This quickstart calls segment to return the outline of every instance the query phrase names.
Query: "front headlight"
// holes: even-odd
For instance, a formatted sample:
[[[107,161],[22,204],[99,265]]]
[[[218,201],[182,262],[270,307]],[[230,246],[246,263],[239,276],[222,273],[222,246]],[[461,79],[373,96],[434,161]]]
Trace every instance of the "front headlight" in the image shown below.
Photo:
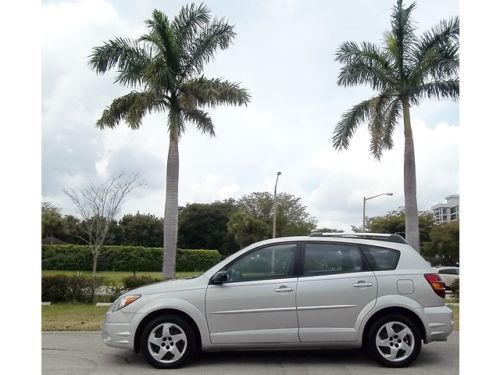
[[[122,296],[117,299],[113,304],[111,307],[112,312],[117,311],[129,305],[137,300],[142,296],[140,295],[125,295],[127,296]]]

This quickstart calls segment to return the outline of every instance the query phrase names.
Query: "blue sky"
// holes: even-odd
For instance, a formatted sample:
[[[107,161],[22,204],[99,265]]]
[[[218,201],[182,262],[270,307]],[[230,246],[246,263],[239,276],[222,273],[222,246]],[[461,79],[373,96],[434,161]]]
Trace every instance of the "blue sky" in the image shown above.
[[[231,47],[217,55],[204,71],[208,77],[221,77],[241,83],[252,95],[252,102],[245,108],[221,107],[211,111],[217,136],[212,139],[189,128],[180,143],[180,204],[191,202],[210,202],[230,197],[237,198],[254,191],[272,191],[276,172],[282,170],[278,189],[299,196],[318,221],[318,225],[346,229],[361,223],[362,197],[392,191],[395,196],[372,199],[367,207],[367,216],[379,215],[403,205],[403,161],[402,134],[399,129],[395,135],[396,147],[377,161],[369,154],[366,127],[360,127],[348,151],[336,152],[331,147],[332,132],[342,113],[358,102],[371,96],[373,92],[367,87],[343,88],[335,85],[340,66],[333,60],[336,48],[345,40],[380,42],[383,34],[389,27],[389,14],[395,1],[297,1],[291,0],[241,1],[206,1],[214,16],[225,18],[235,25],[237,35]],[[165,167],[168,142],[164,115],[154,115],[145,119],[140,130],[132,131],[123,126],[117,129],[101,131],[94,128],[95,121],[103,110],[114,98],[127,92],[125,88],[113,84],[113,72],[99,77],[88,68],[87,59],[92,47],[116,36],[136,37],[145,31],[144,21],[155,7],[174,16],[186,1],[127,1],[81,0],[77,1],[44,1],[42,8],[42,199],[56,204],[66,213],[75,213],[62,189],[82,187],[91,179],[105,178],[122,170],[131,173],[140,172],[147,185],[130,196],[121,213],[140,211],[162,215],[165,189]],[[442,201],[446,195],[458,193],[459,150],[458,103],[430,101],[412,110],[417,163],[418,203],[422,210]],[[414,16],[420,30],[427,30],[442,19],[458,15],[458,1],[428,1],[419,1]]]

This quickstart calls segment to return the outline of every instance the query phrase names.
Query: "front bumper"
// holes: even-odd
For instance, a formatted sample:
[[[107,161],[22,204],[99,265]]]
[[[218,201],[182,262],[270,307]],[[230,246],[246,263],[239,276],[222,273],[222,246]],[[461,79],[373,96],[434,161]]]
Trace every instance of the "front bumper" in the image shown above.
[[[453,317],[453,311],[446,306],[440,306],[438,307],[429,307],[421,309],[424,317],[425,317],[426,340],[425,341],[426,343],[434,341],[447,341],[447,337],[450,335],[453,330],[454,323],[452,319]]]
[[[120,311],[113,312],[108,311],[102,324],[101,329],[101,336],[105,344],[113,347],[131,349],[133,350],[135,333],[143,314],[135,313],[128,313]]]

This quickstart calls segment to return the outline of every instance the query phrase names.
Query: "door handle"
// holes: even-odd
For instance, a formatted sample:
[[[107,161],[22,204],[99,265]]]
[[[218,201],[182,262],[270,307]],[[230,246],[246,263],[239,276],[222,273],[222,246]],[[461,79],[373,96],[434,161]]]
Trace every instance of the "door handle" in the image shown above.
[[[354,284],[353,283],[353,287],[361,288],[366,287],[370,287],[374,284],[368,282],[362,281],[360,281],[358,282]]]
[[[278,288],[274,289],[274,292],[280,293],[284,293],[293,292],[294,290],[293,288],[283,285]]]

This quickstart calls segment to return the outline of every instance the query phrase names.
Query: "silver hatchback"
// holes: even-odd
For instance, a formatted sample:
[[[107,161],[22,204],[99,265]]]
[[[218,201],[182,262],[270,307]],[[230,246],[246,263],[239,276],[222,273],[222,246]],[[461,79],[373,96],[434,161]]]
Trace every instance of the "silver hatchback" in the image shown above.
[[[383,365],[391,367],[406,367],[418,357],[422,343],[446,340],[453,327],[452,312],[444,303],[445,292],[444,283],[421,256],[399,236],[374,234],[342,235],[316,234],[309,237],[287,237],[258,242],[232,255],[196,278],[161,282],[127,292],[115,301],[107,313],[102,328],[103,341],[108,345],[140,351],[150,364],[158,368],[176,368],[191,360],[199,350],[212,351],[237,349],[336,348],[365,347],[370,354]]]

